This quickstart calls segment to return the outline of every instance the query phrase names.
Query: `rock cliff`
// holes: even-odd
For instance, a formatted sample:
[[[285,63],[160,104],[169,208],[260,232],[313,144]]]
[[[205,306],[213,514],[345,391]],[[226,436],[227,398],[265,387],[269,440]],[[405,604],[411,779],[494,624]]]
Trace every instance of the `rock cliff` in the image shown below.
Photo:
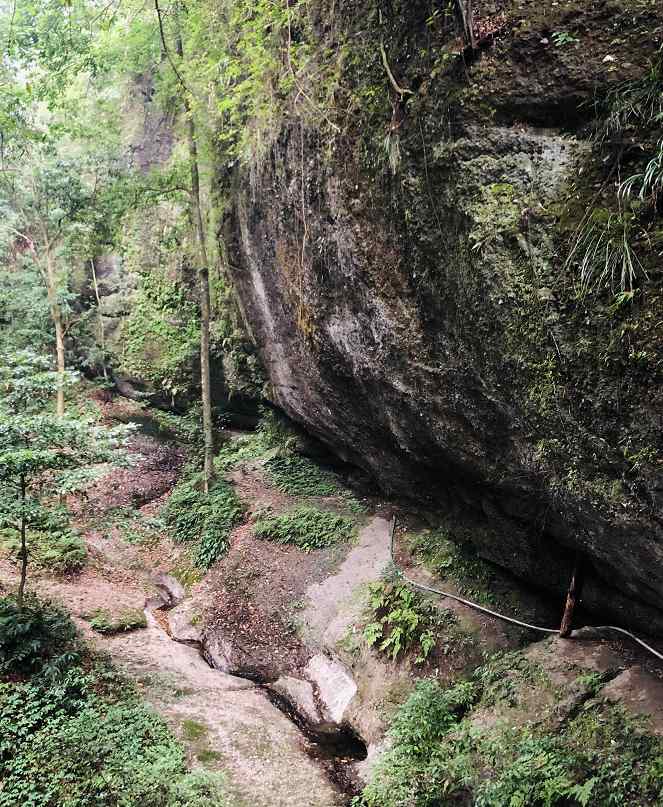
[[[274,403],[345,459],[369,471],[386,491],[415,498],[447,519],[454,539],[471,542],[482,556],[555,593],[565,590],[576,551],[586,559],[585,605],[603,619],[663,632],[663,480],[661,476],[661,272],[654,262],[625,307],[611,290],[580,294],[575,265],[564,261],[583,215],[614,184],[595,141],[598,101],[620,83],[639,80],[651,67],[663,26],[663,11],[646,2],[475,3],[476,51],[464,46],[423,2],[349,3],[341,11],[322,10],[315,24],[320,48],[339,52],[335,108],[347,111],[333,119],[293,104],[262,161],[236,176],[233,211],[227,223],[232,279],[248,330],[264,363]],[[386,65],[402,93],[391,88]]]

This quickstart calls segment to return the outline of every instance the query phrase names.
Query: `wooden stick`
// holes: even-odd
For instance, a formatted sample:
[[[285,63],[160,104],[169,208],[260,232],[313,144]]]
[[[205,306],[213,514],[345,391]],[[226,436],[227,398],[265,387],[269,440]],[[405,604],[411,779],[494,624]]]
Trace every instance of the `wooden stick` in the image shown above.
[[[582,556],[580,552],[576,553],[574,568],[568,591],[559,633],[561,638],[568,638],[571,633],[574,613],[577,604],[580,598],[582,587],[583,578],[582,571]]]

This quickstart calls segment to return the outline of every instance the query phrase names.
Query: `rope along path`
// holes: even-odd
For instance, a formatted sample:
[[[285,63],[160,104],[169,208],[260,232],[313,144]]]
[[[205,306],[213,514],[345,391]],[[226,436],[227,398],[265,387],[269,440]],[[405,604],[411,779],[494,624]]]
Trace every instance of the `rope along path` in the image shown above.
[[[559,628],[554,629],[530,624],[494,611],[474,602],[451,593],[440,590],[417,582],[408,577],[404,570],[398,564],[394,555],[394,540],[396,524],[396,517],[393,515],[390,532],[390,555],[392,563],[398,574],[406,583],[414,588],[454,600],[466,606],[505,622],[546,634],[559,634]],[[611,631],[619,633],[631,639],[657,658],[663,662],[663,655],[639,638],[627,630],[614,626],[591,626],[598,631]]]

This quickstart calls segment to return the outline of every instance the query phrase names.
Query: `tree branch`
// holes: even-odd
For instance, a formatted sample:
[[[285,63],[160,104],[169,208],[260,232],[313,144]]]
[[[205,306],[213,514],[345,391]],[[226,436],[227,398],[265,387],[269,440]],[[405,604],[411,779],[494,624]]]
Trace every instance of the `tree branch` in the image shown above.
[[[401,88],[397,82],[390,68],[383,42],[380,42],[379,46],[383,64],[392,87],[401,98],[407,94],[414,95],[413,91],[407,88]]]
[[[162,14],[160,9],[158,0],[154,0],[154,5],[157,16],[161,42],[166,56],[179,82],[184,90],[190,95],[192,95],[174,62],[166,42],[165,33],[163,25]]]

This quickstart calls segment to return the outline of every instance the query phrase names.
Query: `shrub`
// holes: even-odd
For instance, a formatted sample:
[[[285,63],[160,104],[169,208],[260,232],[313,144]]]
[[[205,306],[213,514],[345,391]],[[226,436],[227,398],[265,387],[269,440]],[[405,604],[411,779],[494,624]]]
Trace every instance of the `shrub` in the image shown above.
[[[200,476],[194,476],[177,484],[164,510],[164,518],[174,540],[178,542],[196,542],[194,561],[198,567],[209,569],[227,548],[230,533],[235,526],[241,522],[244,512],[243,505],[230,485],[222,480],[217,480],[207,495],[200,490]]]
[[[476,700],[478,691],[472,683],[464,682],[446,690],[436,681],[428,680],[420,683],[399,710],[389,730],[392,746],[376,763],[370,783],[355,803],[356,807],[433,807],[441,804],[454,803],[453,797],[463,791],[463,785],[470,762],[467,736],[459,731],[463,715]],[[452,745],[444,742],[450,732],[455,737]]]
[[[394,660],[401,654],[414,647],[419,651],[415,661],[420,664],[427,658],[436,643],[436,632],[445,624],[453,624],[455,620],[450,612],[440,613],[431,601],[424,599],[405,584],[387,581],[381,581],[369,585],[369,600],[372,621],[364,628],[364,637],[370,646],[376,645],[378,650],[385,652]]]
[[[73,668],[58,686],[40,686],[33,684],[0,684],[0,807],[8,807],[20,804],[32,807],[63,805],[70,807],[136,807],[200,807],[225,804],[220,775],[200,772],[187,773],[185,752],[160,718],[131,696],[112,701],[98,694],[99,682],[94,675]]]
[[[90,627],[97,632],[102,634],[109,635],[132,631],[138,629],[147,627],[147,623],[145,615],[143,611],[138,609],[126,609],[120,612],[116,618],[113,618],[110,612],[106,609],[100,609],[95,610],[89,617]]]
[[[307,506],[302,506],[281,514],[264,516],[256,521],[253,532],[257,538],[270,540],[283,544],[292,544],[305,551],[325,548],[341,541],[348,540],[353,533],[354,525],[351,519],[334,513]]]
[[[30,536],[30,558],[36,566],[46,569],[57,574],[69,574],[81,571],[87,563],[87,550],[84,540],[65,526],[46,532],[31,531]],[[2,546],[12,554],[17,555],[20,550],[20,541],[14,532],[4,534],[2,538]]]
[[[56,675],[79,658],[76,629],[68,614],[57,606],[47,601],[41,601],[34,597],[26,597],[22,608],[18,607],[15,599],[11,597],[0,598],[0,675],[4,677],[11,676],[21,676],[43,672],[49,675]]]

